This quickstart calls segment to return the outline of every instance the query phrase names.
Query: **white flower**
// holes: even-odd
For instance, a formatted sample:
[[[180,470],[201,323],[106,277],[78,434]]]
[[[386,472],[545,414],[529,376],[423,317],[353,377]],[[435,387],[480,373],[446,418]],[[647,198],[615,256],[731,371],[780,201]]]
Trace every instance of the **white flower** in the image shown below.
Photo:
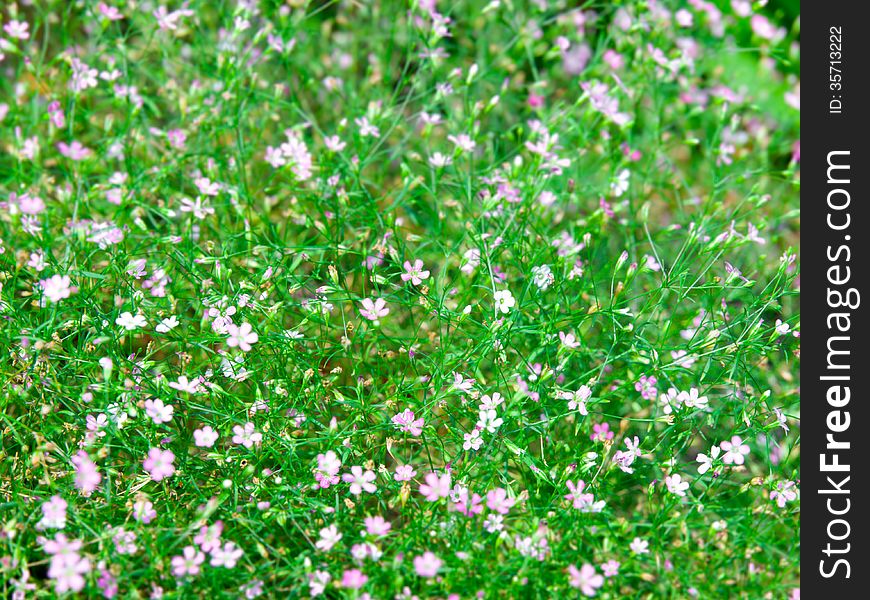
[[[639,448],[640,441],[637,435],[633,439],[625,437],[625,443],[627,450],[620,450],[615,453],[614,458],[615,462],[622,471],[630,474],[634,472],[631,466],[636,459],[641,455]]]
[[[611,184],[611,191],[615,197],[620,197],[628,190],[629,186],[630,171],[624,168],[618,175],[616,179]]]
[[[475,428],[469,433],[464,434],[464,438],[463,449],[467,451],[470,450],[479,450],[483,442],[483,440],[480,435],[480,431]]]
[[[677,474],[667,476],[665,482],[668,489],[671,493],[681,497],[685,496],[690,484],[682,479],[681,475]]]
[[[678,410],[682,405],[684,397],[682,392],[680,392],[674,388],[669,388],[668,392],[660,394],[660,402],[663,406],[663,411],[666,415],[671,414],[674,410]]]
[[[461,134],[457,136],[452,135],[448,135],[448,140],[449,140],[456,145],[456,147],[465,152],[471,152],[476,147],[476,143],[466,134]]]
[[[495,433],[502,423],[503,425],[503,419],[497,416],[496,410],[492,409],[488,410],[479,410],[479,419],[477,423],[477,427],[490,433]]]
[[[208,201],[198,196],[194,201],[186,197],[181,199],[181,205],[180,210],[183,212],[192,212],[197,219],[205,219],[208,215],[216,213],[214,209],[208,205]]]
[[[700,464],[697,471],[701,474],[706,473],[712,466],[713,461],[717,459],[721,452],[721,449],[715,445],[711,447],[711,452],[709,456],[700,452],[695,459]]]
[[[316,570],[308,576],[309,580],[309,588],[311,597],[316,597],[322,595],[326,589],[326,586],[331,582],[331,576],[327,571]]]
[[[688,369],[692,367],[696,361],[696,358],[692,356],[685,350],[671,351],[671,356],[673,360],[673,364],[676,366],[681,366]]]
[[[133,315],[129,312],[123,312],[115,321],[116,324],[121,326],[130,331],[147,326],[147,320],[141,314]]]
[[[549,265],[545,265],[533,267],[531,271],[533,277],[533,281],[538,288],[545,291],[554,282],[555,278]]]
[[[155,328],[156,331],[160,333],[166,333],[171,330],[178,326],[180,323],[176,317],[174,315],[163,319]]]
[[[329,527],[321,529],[319,533],[320,534],[320,538],[315,545],[317,549],[326,552],[332,549],[333,546],[341,540],[343,536],[335,525],[330,525]]]
[[[496,311],[506,314],[516,305],[516,301],[509,290],[496,291],[494,296]]]
[[[178,379],[176,382],[171,382],[167,385],[173,389],[193,394],[199,393],[201,389],[201,381],[198,377],[190,381],[187,377],[182,375]]]
[[[586,406],[586,403],[592,394],[592,390],[586,385],[581,385],[579,389],[575,391],[569,391],[561,392],[560,396],[564,399],[568,400],[568,410],[579,410],[581,415],[587,415],[588,413]]]
[[[194,183],[201,194],[209,196],[216,196],[220,193],[221,186],[218,182],[213,182],[209,179],[205,177],[202,177],[195,179]]]
[[[708,398],[705,396],[700,396],[699,392],[696,388],[692,388],[687,392],[681,392],[680,397],[682,402],[686,407],[702,409],[706,408],[708,404]]]
[[[649,552],[648,545],[649,547],[649,542],[638,537],[635,537],[631,543],[630,548],[633,553],[637,555],[644,554],[648,554]]]
[[[446,156],[439,152],[435,152],[429,159],[429,163],[436,168],[440,168],[448,165],[452,163],[452,157]]]
[[[370,122],[366,116],[361,118],[356,118],[355,122],[359,129],[359,134],[363,137],[372,136],[370,137],[380,138],[380,132],[379,128]]]
[[[479,406],[479,410],[488,410],[495,409],[499,406],[504,403],[504,399],[500,393],[496,392],[491,395],[483,395],[481,398],[481,402]]]

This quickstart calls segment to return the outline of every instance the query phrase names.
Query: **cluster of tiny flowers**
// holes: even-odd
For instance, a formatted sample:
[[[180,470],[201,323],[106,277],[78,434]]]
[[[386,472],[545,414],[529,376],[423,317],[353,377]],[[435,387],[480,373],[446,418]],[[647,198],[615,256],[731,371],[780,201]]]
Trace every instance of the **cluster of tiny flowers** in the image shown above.
[[[372,599],[578,597],[762,598],[768,589],[799,598],[799,560],[793,541],[800,523],[800,218],[800,23],[788,10],[749,0],[628,0],[610,3],[415,0],[411,2],[27,0],[0,5],[0,376],[4,416],[0,468],[0,580],[9,597],[307,597]]]

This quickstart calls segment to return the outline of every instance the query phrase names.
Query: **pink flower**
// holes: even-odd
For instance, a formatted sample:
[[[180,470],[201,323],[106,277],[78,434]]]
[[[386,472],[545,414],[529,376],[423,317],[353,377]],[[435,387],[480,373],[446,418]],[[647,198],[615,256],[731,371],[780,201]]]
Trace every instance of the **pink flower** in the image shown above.
[[[451,494],[454,504],[453,508],[458,512],[468,517],[483,513],[482,499],[480,495],[475,493],[471,493],[467,488],[456,485]]]
[[[516,500],[515,498],[509,498],[505,489],[499,487],[488,492],[486,498],[488,508],[500,514],[505,515],[509,513],[511,507],[515,504]]]
[[[528,104],[531,108],[539,108],[543,106],[546,97],[532,93],[530,93],[527,100]]]
[[[298,180],[303,181],[308,180],[311,176],[313,164],[311,155],[306,145],[296,132],[289,131],[287,132],[288,141],[282,144],[280,148],[283,158],[292,165],[291,170]]]
[[[408,465],[400,465],[396,467],[394,474],[394,480],[398,482],[410,481],[417,473],[412,466]]]
[[[167,139],[171,147],[178,149],[183,149],[187,138],[187,134],[182,130],[178,129],[175,129],[167,131]]]
[[[339,481],[338,473],[341,467],[341,463],[334,451],[328,451],[324,454],[318,454],[317,458],[318,466],[315,472],[315,479],[321,488],[328,488],[332,485],[336,485]]]
[[[69,298],[72,292],[71,281],[70,277],[66,275],[55,275],[50,278],[42,280],[39,283],[45,297],[52,302],[56,303],[63,299]]]
[[[589,98],[591,107],[598,112],[605,116],[618,126],[622,126],[626,124],[631,120],[631,116],[626,113],[619,112],[619,105],[618,100],[608,95],[609,90],[607,86],[599,82],[585,82],[580,85]]]
[[[583,509],[591,505],[595,499],[592,493],[582,493],[586,485],[583,480],[578,480],[576,486],[571,480],[567,480],[566,485],[570,492],[563,497],[573,503],[574,508],[579,509]]]
[[[67,592],[79,592],[84,588],[85,580],[83,576],[91,571],[91,564],[89,560],[81,557],[78,554],[72,553],[70,554],[57,554],[52,558],[49,569],[48,576],[55,581],[55,591],[59,594],[63,594]]]
[[[381,516],[376,516],[372,517],[366,517],[364,522],[368,535],[381,536],[385,535],[391,530],[391,523],[387,521]]]
[[[425,478],[425,483],[421,484],[419,490],[422,495],[430,502],[435,502],[442,498],[446,498],[450,493],[452,480],[449,473],[439,477],[436,473],[428,473]]]
[[[176,390],[194,394],[198,393],[201,389],[201,384],[202,380],[200,378],[196,378],[191,381],[186,376],[182,375],[174,382],[169,382],[169,387]],[[158,332],[160,327],[158,326]]]
[[[146,415],[151,418],[154,423],[159,425],[171,421],[174,411],[174,407],[171,405],[165,405],[161,399],[157,399],[153,400],[149,399],[144,402]]]
[[[621,563],[611,559],[601,565],[603,575],[609,578],[617,575]]]
[[[602,56],[604,62],[613,70],[618,70],[622,68],[625,64],[625,60],[623,56],[617,52],[609,48]]]
[[[67,511],[68,503],[58,495],[54,495],[47,501],[41,505],[43,515],[40,521],[35,527],[39,530],[43,530],[47,528],[60,529],[65,528],[66,524]]]
[[[436,576],[444,562],[433,553],[428,551],[422,555],[415,557],[413,561],[414,569],[418,576],[426,578],[431,578]]]
[[[430,271],[423,269],[423,264],[422,260],[418,259],[412,265],[409,261],[405,261],[404,264],[405,273],[400,274],[402,281],[406,282],[410,280],[413,285],[417,286],[421,285],[422,281],[428,279],[430,275]]]
[[[371,298],[366,298],[361,301],[362,307],[359,309],[360,315],[372,321],[376,321],[381,317],[386,316],[389,312],[389,308],[386,307],[386,301],[381,298],[369,299]]]
[[[123,16],[117,8],[113,6],[110,6],[103,2],[98,5],[99,12],[107,19],[111,21],[120,20],[124,18]]]
[[[200,565],[205,561],[205,554],[193,546],[186,546],[183,551],[183,555],[174,556],[171,561],[173,573],[176,577],[193,576],[198,575],[201,570]]]
[[[378,127],[370,123],[370,122],[367,117],[355,118],[355,123],[359,128],[359,132],[360,136],[365,137],[372,136],[370,137],[380,138],[380,131]]]
[[[86,495],[91,494],[98,486],[101,482],[102,478],[95,464],[89,457],[85,451],[80,451],[70,459],[76,469],[75,480],[75,486]]]
[[[92,155],[92,151],[77,141],[73,141],[70,145],[63,142],[57,143],[57,148],[62,155],[74,161],[80,161]]]
[[[354,495],[359,495],[364,491],[370,493],[374,493],[377,488],[373,482],[376,478],[374,471],[363,471],[362,466],[351,466],[351,473],[345,473],[342,477],[343,482],[350,483],[350,492]]]
[[[340,582],[341,587],[351,589],[359,589],[364,586],[368,579],[369,578],[358,569],[350,569],[343,572],[341,583]]]
[[[250,448],[261,443],[262,439],[262,434],[256,431],[255,426],[252,422],[247,422],[244,427],[237,425],[233,427],[234,436],[232,438],[232,442],[238,445],[242,445],[246,448]]]
[[[415,413],[409,409],[407,409],[392,418],[392,422],[397,426],[400,431],[409,433],[413,436],[420,436],[422,432],[422,428],[424,424],[423,418],[415,419]]]
[[[139,497],[133,505],[133,515],[135,520],[148,525],[157,515],[156,510],[154,510],[152,502],[144,498]]]
[[[448,140],[452,142],[457,148],[464,152],[470,152],[474,150],[476,146],[476,144],[468,134],[461,134],[459,135],[448,135]]]
[[[149,473],[153,481],[160,481],[175,474],[175,468],[173,464],[175,456],[171,450],[162,450],[158,448],[151,448],[146,458],[143,463],[144,470]]]
[[[196,447],[212,447],[218,438],[219,436],[215,430],[210,426],[207,425],[201,428],[197,429],[193,432]]]
[[[586,385],[581,385],[579,389],[575,391],[565,391],[560,393],[560,395],[563,399],[568,400],[568,410],[578,410],[580,414],[584,416],[588,414],[586,403],[592,395],[592,390]]]
[[[797,495],[794,482],[790,481],[782,482],[783,481],[777,483],[776,489],[770,492],[769,497],[770,499],[775,500],[779,508],[784,508],[787,502],[795,500]]]
[[[216,196],[220,193],[221,187],[221,183],[213,182],[209,179],[205,177],[199,177],[194,180],[194,184],[197,188],[200,194],[208,196]]]
[[[742,438],[735,435],[728,441],[722,441],[719,445],[725,452],[722,459],[725,464],[730,464],[743,465],[745,461],[744,456],[750,454],[750,449],[748,445],[744,444]]]
[[[203,552],[209,553],[220,546],[221,541],[220,539],[223,529],[223,525],[222,521],[217,521],[210,526],[202,526],[199,532],[194,538],[194,543],[198,545]]]
[[[115,550],[118,554],[125,555],[134,554],[138,549],[135,543],[137,538],[136,533],[126,531],[123,527],[119,527],[114,530],[112,540],[115,546]]]
[[[222,547],[218,547],[213,550],[211,554],[211,558],[210,562],[211,566],[229,568],[234,568],[239,560],[243,556],[243,551],[232,542],[226,542]]]
[[[571,349],[579,347],[581,345],[579,341],[577,341],[576,336],[572,333],[566,333],[560,331],[559,334],[560,340],[565,347]]]
[[[29,30],[29,24],[26,22],[16,20],[12,20],[5,24],[3,28],[6,33],[12,38],[23,40],[29,39],[30,35]]]
[[[590,437],[591,441],[603,442],[612,440],[614,436],[614,432],[610,431],[608,423],[596,424],[593,425],[593,433]]]
[[[82,546],[81,540],[70,540],[62,533],[56,533],[54,539],[46,539],[42,544],[43,550],[50,555],[62,555],[77,554]]]
[[[26,193],[16,197],[14,193],[9,195],[12,201],[14,197],[17,202],[19,209],[23,214],[34,215],[39,214],[45,210],[46,206],[44,201],[39,196],[31,195]]]
[[[755,13],[750,20],[751,26],[755,34],[764,39],[775,41],[785,36],[785,29],[775,27],[773,23],[761,14]]]
[[[593,566],[587,563],[578,569],[573,565],[569,565],[569,584],[573,587],[580,590],[585,596],[590,597],[595,596],[598,588],[602,587],[604,583],[604,579],[602,575],[598,574]]]
[[[333,524],[328,527],[324,528],[319,531],[320,539],[315,543],[316,548],[324,552],[327,552],[333,548],[343,537],[336,525]]]
[[[655,376],[651,376],[641,375],[639,379],[635,384],[635,389],[641,393],[642,398],[649,400],[655,400],[658,392],[656,387],[657,379]]]
[[[179,21],[184,17],[192,16],[195,14],[192,10],[184,8],[170,12],[165,6],[158,6],[160,7],[151,13],[157,21],[158,26],[161,30],[170,31],[176,31],[179,25]]]
[[[252,330],[252,326],[248,323],[244,323],[240,326],[233,324],[228,324],[226,327],[228,338],[226,342],[229,347],[237,347],[244,352],[249,352],[252,348],[252,344],[256,343],[259,338],[257,333]]]
[[[328,150],[332,152],[340,152],[346,147],[346,143],[340,139],[338,135],[329,136],[324,139],[324,143]]]

